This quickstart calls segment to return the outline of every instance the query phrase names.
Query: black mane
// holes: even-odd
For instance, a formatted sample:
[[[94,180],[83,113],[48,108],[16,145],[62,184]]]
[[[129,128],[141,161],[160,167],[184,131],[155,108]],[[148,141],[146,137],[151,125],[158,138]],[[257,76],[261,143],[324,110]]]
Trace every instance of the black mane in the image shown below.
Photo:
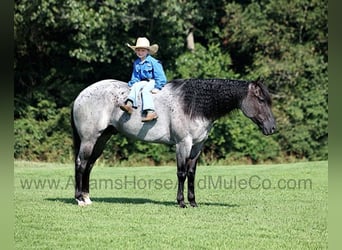
[[[182,105],[185,112],[187,114],[192,118],[201,117],[206,118],[211,120],[216,119],[227,114],[231,111],[240,107],[241,102],[248,92],[248,86],[250,82],[242,80],[211,79],[177,79],[171,81],[170,84],[177,95],[180,96]]]

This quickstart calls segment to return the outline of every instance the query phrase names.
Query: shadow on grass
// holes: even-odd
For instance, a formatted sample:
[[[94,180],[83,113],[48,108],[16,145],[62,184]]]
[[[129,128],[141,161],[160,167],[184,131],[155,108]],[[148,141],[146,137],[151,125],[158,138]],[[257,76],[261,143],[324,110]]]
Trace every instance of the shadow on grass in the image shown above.
[[[178,207],[178,205],[176,201],[175,202],[171,201],[162,201],[154,200],[143,198],[138,198],[118,197],[93,197],[90,199],[94,202],[99,203],[103,203],[124,204],[154,204],[168,206],[173,206]],[[198,202],[198,206],[210,206],[231,207],[237,207],[240,205],[234,204],[223,203],[209,202]],[[44,200],[50,201],[57,202],[55,201],[62,202],[68,204],[76,204],[76,203],[75,199],[71,198],[48,198]],[[189,204],[186,205],[190,206]]]

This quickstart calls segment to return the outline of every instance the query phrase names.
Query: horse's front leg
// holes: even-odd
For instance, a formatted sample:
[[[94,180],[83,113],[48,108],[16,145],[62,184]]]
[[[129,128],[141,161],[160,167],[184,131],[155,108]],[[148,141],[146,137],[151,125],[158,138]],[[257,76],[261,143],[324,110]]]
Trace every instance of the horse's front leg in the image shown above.
[[[184,184],[186,179],[187,173],[187,166],[188,168],[187,160],[190,154],[191,146],[191,140],[188,139],[183,141],[183,142],[176,145],[176,149],[177,167],[178,187],[177,196],[177,201],[179,205],[181,208],[185,208],[186,206],[184,202]]]
[[[187,174],[188,178],[188,201],[189,201],[191,206],[193,207],[197,207],[197,204],[195,200],[195,179],[197,163],[199,156],[201,151],[200,150],[201,146],[197,147],[193,147],[190,157],[192,157],[192,158],[188,160],[188,170]]]
[[[195,192],[194,188],[195,184],[195,179],[197,160],[195,159],[189,159],[188,164],[189,164],[188,173],[188,201],[189,201],[191,206],[193,207],[197,207],[197,204],[195,200]]]
[[[184,165],[176,168],[178,168],[177,172],[178,182],[177,200],[177,201],[179,205],[181,208],[185,208],[186,206],[184,202],[184,184],[186,179],[186,175],[185,164],[182,164]]]

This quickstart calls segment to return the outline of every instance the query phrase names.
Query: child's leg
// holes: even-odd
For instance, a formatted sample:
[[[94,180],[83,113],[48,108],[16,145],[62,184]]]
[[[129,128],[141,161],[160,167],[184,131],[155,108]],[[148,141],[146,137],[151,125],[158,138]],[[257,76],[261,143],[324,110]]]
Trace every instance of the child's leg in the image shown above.
[[[136,107],[138,106],[137,99],[138,101],[138,96],[142,88],[144,88],[144,87],[146,83],[145,81],[139,81],[141,82],[137,82],[134,84],[133,85],[129,94],[127,98],[128,99],[132,101],[133,103],[132,107]]]
[[[154,89],[155,81],[153,80],[151,80],[148,82],[145,81],[145,86],[143,87],[142,94],[143,105],[142,109],[145,110],[155,110],[155,108],[153,100],[151,91]]]

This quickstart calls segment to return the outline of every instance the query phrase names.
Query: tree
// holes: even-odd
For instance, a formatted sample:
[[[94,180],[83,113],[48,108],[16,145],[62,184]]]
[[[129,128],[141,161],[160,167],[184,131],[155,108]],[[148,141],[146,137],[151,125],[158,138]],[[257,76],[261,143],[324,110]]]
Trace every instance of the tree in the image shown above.
[[[264,78],[269,84],[270,89],[274,93],[275,107],[279,130],[278,139],[284,153],[290,155],[294,155],[299,158],[318,159],[327,159],[327,144],[328,98],[327,91],[328,87],[327,68],[327,1],[310,0],[302,1],[283,1],[253,1],[244,7],[236,3],[226,5],[226,15],[223,19],[225,26],[222,38],[226,45],[226,49],[231,52],[235,69],[245,73],[250,78]]]
[[[247,158],[256,163],[281,156],[312,160],[327,158],[328,89],[327,66],[327,1],[310,0],[278,1],[274,0],[260,1],[255,0],[230,3],[221,0],[213,1],[176,0],[172,1],[151,0],[93,1],[19,0],[15,2],[14,17],[15,58],[14,62],[15,80],[15,158],[57,160],[51,149],[56,149],[62,157],[71,159],[71,150],[70,131],[68,124],[70,104],[81,90],[95,81],[110,78],[128,81],[135,56],[127,47],[125,43],[134,43],[138,36],[147,36],[152,43],[158,43],[160,47],[157,57],[162,61],[169,80],[173,78],[190,77],[205,78],[216,77],[252,80],[263,78],[273,94],[273,107],[278,125],[278,135],[264,138],[257,129],[248,125],[244,117],[237,113],[219,121],[215,125],[204,150],[204,161],[209,162],[214,159],[227,160],[229,156],[238,159]],[[141,155],[148,151],[148,158],[159,164],[170,161],[170,148],[133,143],[122,137],[116,137],[109,142],[110,147],[118,148],[117,154],[113,155],[112,150],[105,150],[104,155],[109,162],[126,159],[141,159]],[[194,35],[195,49],[191,52],[187,50],[186,39],[189,33]],[[33,147],[30,137],[35,140]],[[247,126],[243,132],[241,126]]]

